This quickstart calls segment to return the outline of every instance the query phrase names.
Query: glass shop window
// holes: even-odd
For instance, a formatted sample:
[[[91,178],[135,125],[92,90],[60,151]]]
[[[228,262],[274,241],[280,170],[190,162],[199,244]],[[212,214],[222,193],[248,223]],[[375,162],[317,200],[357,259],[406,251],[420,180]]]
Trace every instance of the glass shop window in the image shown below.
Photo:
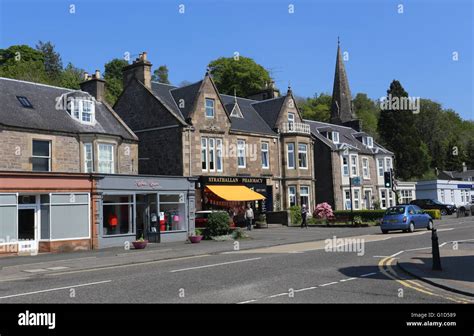
[[[179,194],[163,194],[159,195],[159,208],[160,230],[161,232],[172,231],[182,231],[187,230],[186,222],[185,203],[185,197],[183,192]]]
[[[104,235],[110,235],[129,234],[133,233],[133,195],[105,195],[103,199],[103,231]]]

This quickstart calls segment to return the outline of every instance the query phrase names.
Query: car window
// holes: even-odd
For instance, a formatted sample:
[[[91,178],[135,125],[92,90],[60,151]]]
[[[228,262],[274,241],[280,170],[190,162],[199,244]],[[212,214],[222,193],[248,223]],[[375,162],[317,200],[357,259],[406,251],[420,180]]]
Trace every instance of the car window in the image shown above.
[[[409,207],[408,209],[408,213],[411,215],[415,214],[416,212],[415,208],[413,207]]]
[[[399,207],[392,207],[388,209],[387,210],[385,214],[388,215],[394,215],[403,214],[405,211],[405,207],[397,206]]]

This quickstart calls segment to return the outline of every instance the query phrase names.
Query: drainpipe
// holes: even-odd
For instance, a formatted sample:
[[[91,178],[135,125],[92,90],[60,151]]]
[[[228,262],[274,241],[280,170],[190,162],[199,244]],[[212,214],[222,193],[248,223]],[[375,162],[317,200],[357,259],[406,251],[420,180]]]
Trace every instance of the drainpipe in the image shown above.
[[[282,171],[283,163],[281,160],[281,150],[280,135],[280,131],[278,128],[277,135],[278,135],[277,140],[278,164],[278,185],[280,196],[280,201],[279,199],[280,205],[280,212],[283,208],[283,201],[282,192],[283,194],[282,187]]]

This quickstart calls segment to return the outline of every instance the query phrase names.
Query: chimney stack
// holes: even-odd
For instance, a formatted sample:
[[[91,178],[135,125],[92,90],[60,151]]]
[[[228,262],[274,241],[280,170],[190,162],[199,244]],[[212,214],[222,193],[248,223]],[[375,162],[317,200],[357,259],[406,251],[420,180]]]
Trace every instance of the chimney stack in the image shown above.
[[[101,79],[100,71],[96,70],[94,74],[90,75],[86,72],[84,75],[84,82],[80,83],[81,90],[87,92],[93,96],[94,96],[96,100],[101,102],[105,100],[105,80]]]
[[[123,83],[124,87],[134,78],[135,78],[142,83],[148,88],[151,89],[151,69],[152,65],[150,61],[148,61],[147,56],[147,52],[139,53],[139,57],[134,60],[133,63],[123,68]]]

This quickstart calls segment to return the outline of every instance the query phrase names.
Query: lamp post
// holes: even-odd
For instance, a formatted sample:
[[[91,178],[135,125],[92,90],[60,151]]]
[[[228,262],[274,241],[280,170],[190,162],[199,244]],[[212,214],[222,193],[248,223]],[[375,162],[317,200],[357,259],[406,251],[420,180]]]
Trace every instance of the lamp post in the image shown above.
[[[433,261],[432,270],[438,271],[442,271],[440,256],[439,245],[437,233],[437,231],[434,227],[432,230],[432,238],[431,236],[432,244],[432,259]]]

